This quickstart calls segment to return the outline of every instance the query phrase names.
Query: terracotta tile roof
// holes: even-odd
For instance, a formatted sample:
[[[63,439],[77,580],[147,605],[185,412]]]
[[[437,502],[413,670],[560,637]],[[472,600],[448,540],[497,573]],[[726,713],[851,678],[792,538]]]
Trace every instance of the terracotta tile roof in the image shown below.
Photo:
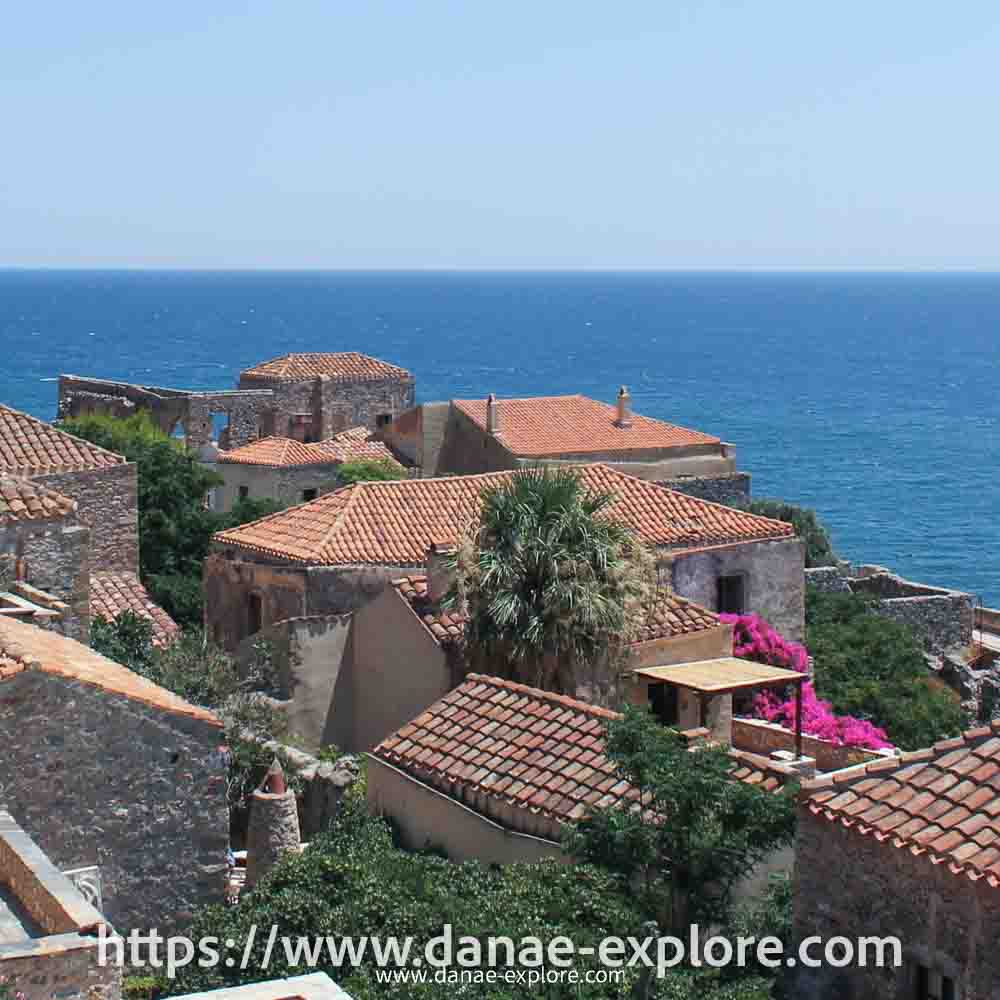
[[[409,566],[423,565],[430,542],[443,539],[457,541],[477,514],[483,491],[509,480],[511,471],[470,476],[357,483],[307,503],[217,534],[214,541],[289,560],[328,565],[363,564]],[[792,525],[687,496],[659,485],[620,473],[604,465],[580,466],[581,475],[590,490],[614,492],[617,499],[609,510],[611,516],[636,532],[650,546],[685,549],[794,535]]]
[[[106,658],[78,642],[55,632],[0,616],[0,666],[5,660],[17,667],[0,668],[0,679],[5,679],[22,670],[31,668],[79,681],[174,714],[190,717],[222,726],[221,720],[209,709],[193,705],[171,692],[121,665]]]
[[[405,369],[373,357],[356,352],[315,353],[292,353],[257,365],[242,372],[242,376],[255,380],[272,382],[309,380],[321,376],[343,381],[374,381],[388,379],[408,378],[412,374]]]
[[[78,508],[76,502],[38,483],[0,473],[0,523],[17,520],[33,520],[62,517],[73,512]]]
[[[90,612],[93,617],[99,616],[113,622],[123,611],[129,610],[140,617],[149,619],[153,626],[153,645],[163,646],[180,633],[180,628],[167,613],[152,600],[136,574],[129,572],[101,572],[90,575]]]
[[[616,426],[617,408],[582,395],[498,400],[499,437],[509,451],[518,456],[535,457],[668,449],[698,445],[717,445],[721,443],[717,437],[632,413],[630,428]],[[487,400],[454,400],[452,404],[486,430]]]
[[[638,791],[616,775],[614,767],[604,753],[605,724],[620,714],[571,698],[494,677],[471,673],[464,682],[370,751],[372,755],[508,826],[514,825],[526,832],[558,838],[560,824],[581,818],[592,808],[602,809],[636,801]],[[750,754],[734,754],[733,776],[775,792],[791,775],[791,770]],[[515,819],[510,806],[522,814]],[[525,823],[525,813],[535,818]]]
[[[755,786],[764,791],[775,793],[780,792],[788,784],[799,780],[798,774],[789,766],[759,755],[745,751],[730,749],[730,756],[733,760],[733,766],[730,772],[731,777],[743,783]]]
[[[718,627],[720,623],[717,615],[684,598],[679,597],[664,588],[660,591],[647,619],[635,642],[639,643],[677,636]],[[427,577],[422,575],[412,575],[393,580],[392,585],[438,642],[445,646],[462,639],[466,615],[452,611],[445,611],[427,597]]]
[[[362,460],[386,461],[399,466],[390,449],[381,441],[376,439],[366,427],[356,427],[341,432],[326,440],[311,445],[339,462],[348,462]]]
[[[24,476],[104,468],[125,463],[123,457],[68,434],[43,421],[0,404],[0,472]]]
[[[276,467],[284,467],[318,465],[333,465],[337,461],[334,456],[320,449],[314,444],[306,444],[289,438],[273,436],[257,440],[241,447],[218,453],[217,462],[225,464],[239,464]]]
[[[991,725],[967,731],[963,735],[936,743],[933,747],[852,768],[803,783],[802,798],[810,813],[891,847],[927,857],[932,863],[946,865],[950,872],[977,881],[984,878],[991,887],[1000,887],[1000,720]]]

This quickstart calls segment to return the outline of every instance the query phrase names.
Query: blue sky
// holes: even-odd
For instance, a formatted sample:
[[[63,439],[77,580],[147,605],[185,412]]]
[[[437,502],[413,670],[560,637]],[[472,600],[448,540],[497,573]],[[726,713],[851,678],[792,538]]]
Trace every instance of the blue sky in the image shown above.
[[[808,3],[801,0],[505,3],[354,0],[147,3],[141,2],[7,4],[0,42],[0,266],[273,267],[999,267],[1000,261],[999,7],[994,0]]]

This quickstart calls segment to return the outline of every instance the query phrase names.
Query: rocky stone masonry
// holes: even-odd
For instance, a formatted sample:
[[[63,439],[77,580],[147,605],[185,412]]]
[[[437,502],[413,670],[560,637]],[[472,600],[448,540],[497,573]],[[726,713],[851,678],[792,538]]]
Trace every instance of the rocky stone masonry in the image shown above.
[[[297,801],[294,791],[286,785],[281,766],[276,757],[262,783],[251,795],[249,825],[247,840],[247,866],[245,888],[250,889],[278,863],[285,854],[299,851],[301,846]]]
[[[739,472],[731,475],[717,476],[689,476],[660,480],[659,484],[676,491],[708,501],[730,506],[745,506],[751,500],[751,474],[743,472]]]
[[[99,864],[104,888],[105,913],[118,932],[153,927],[166,931],[184,924],[196,906],[223,900],[228,840],[225,755],[219,726],[107,692],[90,684],[30,668],[0,683],[0,739],[4,763],[0,778],[0,801],[17,804],[19,822],[60,869]]]
[[[26,1000],[76,1000],[118,1000],[121,990],[121,969],[114,964],[100,965],[98,961],[98,941],[95,935],[104,922],[104,916],[91,905],[7,813],[0,809],[0,886],[19,909],[16,915],[0,900],[0,939],[0,978],[6,980],[11,988],[24,993]],[[13,917],[13,923],[3,924],[3,912]]]
[[[863,566],[856,573],[848,563],[840,566],[807,569],[805,573],[807,585],[826,592],[849,592],[867,595],[875,599],[875,612],[882,616],[910,626],[921,639],[928,654],[938,656],[947,650],[968,647],[972,642],[974,599],[970,594],[906,580],[891,573],[883,567]]]

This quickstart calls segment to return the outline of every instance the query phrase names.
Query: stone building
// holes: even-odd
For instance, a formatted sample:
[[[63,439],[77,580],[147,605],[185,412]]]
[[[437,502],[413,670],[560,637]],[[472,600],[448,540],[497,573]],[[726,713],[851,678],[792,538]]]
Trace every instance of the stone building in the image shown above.
[[[35,481],[16,478],[0,473],[0,591],[10,593],[19,584],[25,584],[53,596],[66,606],[51,625],[68,635],[86,642],[89,634],[90,604],[90,529],[78,519],[78,503]]]
[[[533,862],[552,857],[568,862],[560,841],[564,824],[582,818],[590,808],[609,808],[634,802],[639,793],[619,777],[604,752],[604,728],[618,713],[573,699],[494,677],[471,673],[466,680],[368,753],[367,798],[371,813],[391,817],[409,848],[442,847],[453,861],[476,859],[489,863]],[[786,764],[733,751],[733,776],[770,794],[780,791],[797,772]],[[708,733],[691,733],[695,742]]]
[[[257,365],[242,372],[238,381],[240,390],[269,390],[274,398],[267,434],[308,442],[326,440],[338,432],[360,425],[374,431],[387,426],[400,414],[415,404],[415,379],[410,372],[393,364],[356,352],[333,353],[292,353]]]
[[[86,897],[78,886],[87,884],[80,876],[63,874],[6,811],[0,808],[0,981],[29,1000],[116,1000],[121,996],[122,968],[112,963],[100,964],[98,934],[103,933],[118,941],[109,931],[104,916],[95,905],[95,899]]]
[[[288,437],[301,442],[321,441],[357,425],[373,431],[388,425],[396,416],[415,404],[415,378],[403,368],[356,352],[296,353],[264,362],[242,372],[236,390],[206,391],[168,388],[64,374],[59,379],[59,419],[94,413],[125,417],[144,410],[164,433],[183,437],[203,461],[213,461],[217,452],[242,447],[262,437]]]
[[[120,933],[135,928],[175,929],[200,904],[223,901],[228,841],[227,758],[217,717],[66,637],[0,616],[0,746],[4,747],[0,793],[25,829],[60,869],[98,866],[103,890],[103,911]]]
[[[921,750],[802,783],[796,849],[793,931],[796,942],[815,934],[822,937],[895,936],[900,940],[902,965],[877,968],[873,957],[865,967],[855,962],[844,968],[798,969],[790,978],[788,995],[868,1000],[903,997],[973,1000],[991,1000],[1000,994],[1000,954],[995,947],[1000,929],[1000,721]]]
[[[507,481],[510,472],[485,475],[358,483],[266,518],[217,534],[205,565],[206,621],[216,640],[231,650],[265,625],[296,617],[339,614],[354,610],[376,596],[389,581],[423,568],[431,543],[454,543],[475,523],[483,491]],[[587,487],[616,495],[608,514],[634,530],[655,552],[661,581],[675,593],[711,610],[758,612],[792,640],[802,637],[804,612],[803,547],[789,524],[696,499],[599,464],[580,467]]]
[[[306,502],[339,487],[338,472],[342,463],[358,461],[376,461],[389,463],[403,474],[403,470],[387,447],[365,428],[359,426],[337,434],[325,441],[308,444],[289,438],[268,437],[218,455],[215,470],[225,482],[213,491],[213,508],[228,512],[239,499],[270,499],[286,506]]]
[[[621,388],[614,406],[580,395],[510,399],[453,400],[449,403],[425,403],[403,414],[384,431],[385,440],[404,460],[421,469],[422,475],[471,474],[509,470],[532,464],[560,465],[599,462],[638,478],[668,483],[671,487],[716,501],[731,502],[749,498],[750,476],[736,471],[735,447],[714,436],[634,413],[626,387]]]
[[[298,736],[315,745],[331,743],[354,752],[369,749],[463,681],[470,669],[482,671],[487,665],[469,661],[463,640],[465,616],[441,609],[440,600],[447,587],[432,576],[413,575],[393,580],[377,598],[350,616],[325,620],[295,619],[276,628],[295,643],[290,655],[289,718]],[[572,694],[591,703],[618,704],[625,700],[626,674],[639,667],[727,656],[732,653],[732,626],[720,624],[717,615],[665,591],[660,593],[636,642],[631,644],[622,662],[602,675],[581,678],[581,686]],[[333,633],[338,625],[345,633],[340,660],[332,658]]]
[[[90,563],[92,567],[110,571],[118,570],[136,572],[138,568],[137,468],[122,457],[64,432],[43,421],[0,404],[0,474],[30,479],[76,501],[78,520],[90,530]]]

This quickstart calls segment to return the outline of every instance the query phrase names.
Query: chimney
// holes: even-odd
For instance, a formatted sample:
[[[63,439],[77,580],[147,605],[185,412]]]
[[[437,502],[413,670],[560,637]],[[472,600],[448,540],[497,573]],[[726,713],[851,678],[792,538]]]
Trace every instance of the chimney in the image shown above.
[[[486,428],[488,434],[495,436],[500,433],[500,424],[497,399],[494,393],[490,393],[487,399],[487,405]]]
[[[455,575],[451,562],[456,554],[456,546],[451,541],[439,540],[431,543],[427,552],[426,566],[427,598],[437,604],[445,598],[454,583]]]
[[[301,846],[296,796],[287,786],[280,762],[275,758],[261,784],[252,794],[247,839],[247,869],[245,886],[248,890],[273,867],[284,854],[298,851]]]
[[[628,428],[632,426],[631,397],[626,386],[622,385],[617,396],[617,418],[614,424],[620,428]]]

